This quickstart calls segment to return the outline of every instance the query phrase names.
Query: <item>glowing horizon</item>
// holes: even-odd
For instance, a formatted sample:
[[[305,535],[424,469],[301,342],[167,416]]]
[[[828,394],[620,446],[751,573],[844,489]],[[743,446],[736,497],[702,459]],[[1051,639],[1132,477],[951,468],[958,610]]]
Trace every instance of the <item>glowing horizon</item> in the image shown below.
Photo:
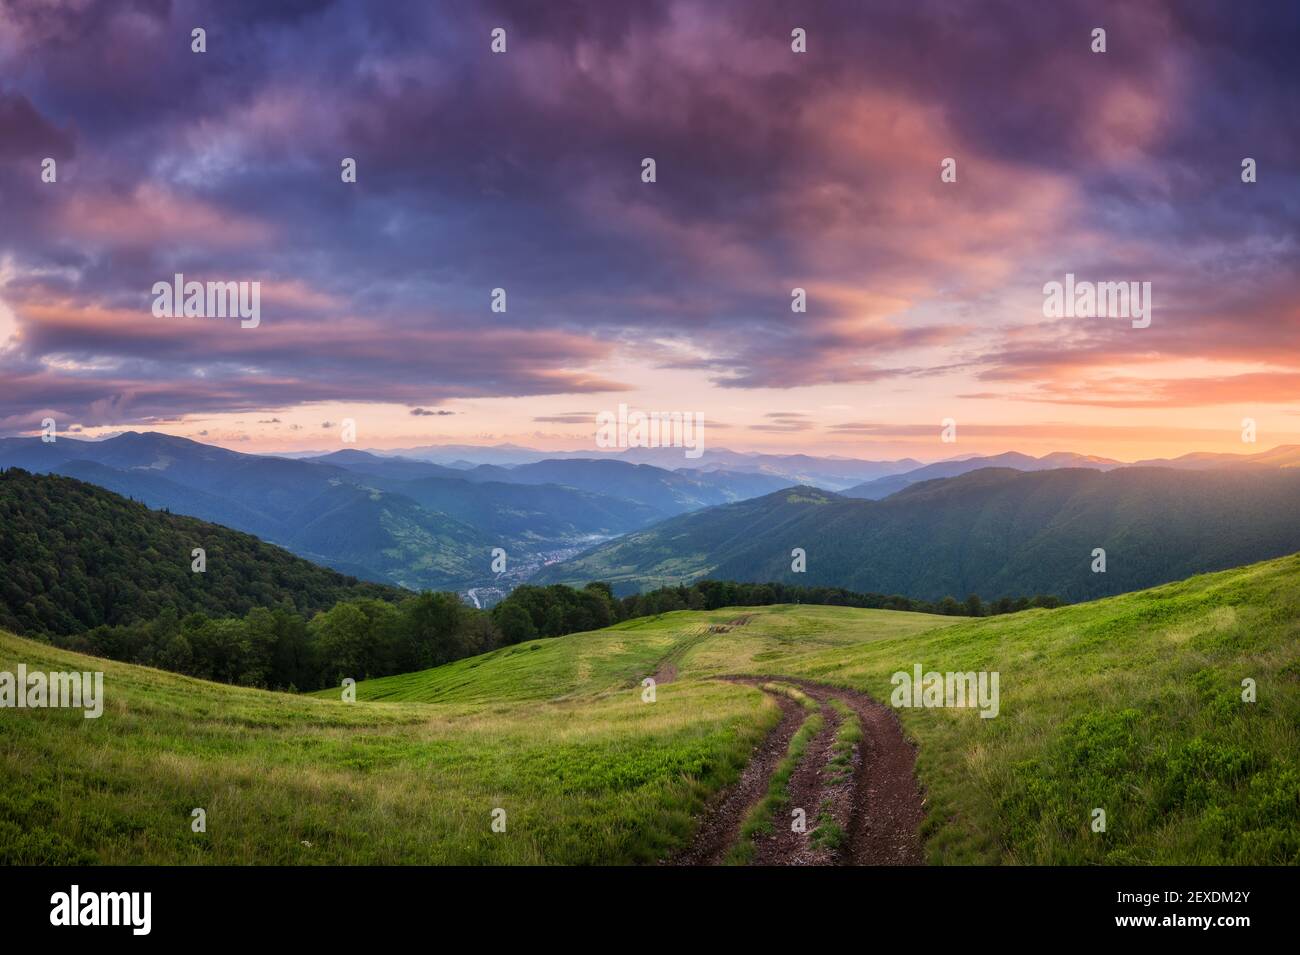
[[[1274,120],[1290,110],[1293,36],[1254,10],[1191,13],[1172,1],[1107,11],[1108,51],[1089,49],[1093,15],[1083,1],[1033,10],[991,31],[982,10],[937,0],[929,16],[891,2],[851,19],[835,11],[799,10],[809,50],[790,50],[791,13],[679,0],[638,5],[583,4],[578,19],[556,10],[336,1],[288,18],[271,3],[238,10],[197,3],[212,42],[202,55],[190,51],[188,12],[74,3],[0,9],[0,53],[12,67],[0,90],[0,435],[38,434],[46,417],[73,436],[151,429],[240,450],[289,452],[338,448],[337,421],[356,420],[358,448],[510,443],[550,451],[592,449],[595,415],[618,406],[703,414],[708,448],[875,459],[1067,451],[1129,461],[1198,451],[1250,454],[1300,441],[1300,174],[1291,163],[1300,131]],[[258,282],[261,322],[157,314],[149,290],[179,274],[200,282]],[[1073,308],[1051,317],[1044,289],[1077,282],[1150,284],[1150,324]],[[500,21],[512,36],[507,54],[488,51],[489,32]],[[939,441],[944,420],[957,422],[957,444]],[[643,157],[656,159],[656,181],[642,182]],[[344,158],[356,159],[356,182],[339,175]],[[1246,157],[1258,166],[1257,181],[1242,181]]]

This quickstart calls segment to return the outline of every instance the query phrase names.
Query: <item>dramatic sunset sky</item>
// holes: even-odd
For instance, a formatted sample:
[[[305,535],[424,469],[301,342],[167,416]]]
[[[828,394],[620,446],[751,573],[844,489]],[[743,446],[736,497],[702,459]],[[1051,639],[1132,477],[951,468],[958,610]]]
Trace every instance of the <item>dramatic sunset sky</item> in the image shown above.
[[[1072,450],[1129,459],[1199,450],[1254,451],[1300,440],[1300,15],[1294,2],[893,2],[357,2],[245,0],[0,0],[0,434],[35,434],[43,416],[89,436],[149,428],[247,450],[332,449],[341,417],[356,419],[359,447],[512,442],[547,449],[592,448],[596,412],[617,407],[704,413],[709,447],[932,459],[971,452]],[[1119,318],[1044,318],[1042,286],[1070,272],[1081,280],[1152,282],[1153,322],[1142,330]],[[153,317],[151,287],[178,272],[193,280],[262,282],[262,322]],[[941,419],[958,421],[958,446],[939,444]],[[1242,446],[1242,418],[1258,421],[1258,445]],[[790,312],[794,286],[808,289],[808,313]],[[340,182],[342,158],[358,160],[358,183]],[[508,313],[489,311],[492,288],[507,289]],[[208,53],[190,52],[192,28],[206,28]],[[507,29],[507,53],[490,52],[490,30]],[[1092,28],[1107,29],[1107,53],[1090,52]],[[1242,158],[1258,161],[1258,183],[1241,182]],[[958,182],[939,181],[943,158],[956,158]],[[656,159],[658,182],[641,182],[642,157]],[[808,53],[790,51],[793,28],[807,30]],[[57,183],[40,181],[44,157],[57,160]]]

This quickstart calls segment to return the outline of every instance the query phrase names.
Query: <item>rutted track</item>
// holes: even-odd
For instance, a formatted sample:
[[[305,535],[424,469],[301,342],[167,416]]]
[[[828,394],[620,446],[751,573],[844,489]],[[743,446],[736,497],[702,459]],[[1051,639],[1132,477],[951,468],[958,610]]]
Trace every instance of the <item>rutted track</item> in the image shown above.
[[[803,808],[807,821],[806,832],[791,832],[788,819],[775,819],[776,831],[757,836],[755,862],[767,865],[832,864],[883,865],[921,864],[923,860],[918,831],[924,815],[924,800],[914,774],[915,749],[907,740],[893,711],[863,693],[788,676],[721,676],[729,682],[758,686],[773,682],[793,685],[820,704],[825,726],[809,746],[788,786],[791,808]],[[679,864],[718,864],[735,842],[745,815],[767,790],[770,779],[807,712],[784,696],[772,694],[784,710],[782,720],[760,745],[740,779],[712,802],[692,844],[671,861]],[[863,739],[854,747],[851,782],[838,777],[828,768],[831,748],[842,718],[829,703],[834,698],[857,715]],[[847,836],[839,847],[813,844],[812,836],[820,818],[833,820]]]
[[[817,825],[823,804],[828,801],[827,767],[835,734],[842,720],[829,705],[822,703],[819,708],[823,727],[812,740],[787,785],[789,801],[774,824],[774,832],[756,834],[754,863],[760,865],[828,864],[836,861],[834,855],[823,848],[813,846],[810,834]],[[803,810],[806,823],[802,831],[797,831],[790,825],[794,808]]]
[[[803,708],[789,698],[774,696],[782,710],[781,720],[758,746],[738,781],[726,789],[710,804],[691,844],[669,861],[677,865],[719,865],[738,838],[741,824],[749,810],[766,793],[769,780],[785,753],[791,738],[802,723],[805,715]]]

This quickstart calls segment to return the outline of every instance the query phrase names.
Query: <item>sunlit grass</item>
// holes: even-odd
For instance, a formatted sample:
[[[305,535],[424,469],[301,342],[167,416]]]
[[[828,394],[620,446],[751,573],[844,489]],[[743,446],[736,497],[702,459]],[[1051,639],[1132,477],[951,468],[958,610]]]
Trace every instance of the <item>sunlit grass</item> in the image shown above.
[[[731,781],[780,714],[758,689],[707,679],[721,674],[790,675],[861,689],[887,703],[895,670],[999,671],[1000,715],[983,720],[976,709],[900,709],[903,727],[919,743],[917,773],[926,793],[925,850],[934,863],[1300,863],[1300,557],[1290,557],[1088,604],[973,620],[847,608],[788,606],[671,613],[592,633],[529,642],[429,671],[360,683],[357,703],[341,703],[337,689],[309,698],[241,689],[85,657],[0,633],[0,668],[102,669],[107,699],[101,720],[57,710],[0,711],[0,862],[200,863],[635,863],[663,858],[688,841],[707,797]],[[641,681],[670,660],[678,676],[644,703]],[[208,832],[192,833],[190,812],[207,809]],[[506,809],[506,833],[490,829],[494,808]],[[1258,702],[1241,702],[1245,678],[1255,680]],[[1107,813],[1104,834],[1089,826],[1096,808]]]
[[[104,669],[107,709],[97,721],[63,710],[4,711],[0,724],[0,863],[598,863],[650,862],[685,840],[708,794],[737,775],[749,750],[775,717],[751,688],[700,682],[660,688],[654,703],[642,702],[639,688],[572,702],[493,706],[335,702],[227,687],[68,653],[0,634],[0,668]],[[207,812],[207,833],[191,832],[191,809]],[[492,810],[506,809],[506,833],[491,831]]]

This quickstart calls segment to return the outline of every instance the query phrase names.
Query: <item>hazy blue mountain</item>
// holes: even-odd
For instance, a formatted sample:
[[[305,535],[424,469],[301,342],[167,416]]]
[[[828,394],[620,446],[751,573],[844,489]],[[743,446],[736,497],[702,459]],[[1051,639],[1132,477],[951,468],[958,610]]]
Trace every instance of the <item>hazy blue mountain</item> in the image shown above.
[[[613,494],[597,494],[567,486],[508,480],[513,470],[486,464],[466,471],[401,457],[383,457],[364,451],[344,450],[312,460],[344,467],[374,485],[404,495],[429,508],[502,538],[502,542],[558,542],[582,538],[614,536],[647,525],[665,516],[664,512]],[[764,486],[756,493],[766,493],[772,488]]]
[[[328,489],[334,483],[355,479],[347,470],[309,461],[245,454],[165,434],[128,432],[113,438],[95,442],[62,437],[47,445],[34,438],[10,439],[0,443],[0,467],[19,466],[35,472],[52,471],[71,461],[91,461],[131,475],[166,478],[170,482],[217,495],[269,520],[283,521],[307,499]]]
[[[882,499],[916,483],[932,479],[953,477],[983,468],[1004,467],[1024,471],[1033,471],[1072,467],[1092,468],[1106,470],[1122,465],[1120,461],[1065,452],[1057,452],[1038,458],[1016,452],[1008,452],[992,456],[981,456],[938,462],[850,487],[840,492],[843,496],[876,500]]]
[[[465,471],[426,462],[347,449],[307,459],[245,454],[163,434],[130,432],[101,442],[62,437],[50,444],[31,438],[0,440],[0,467],[21,466],[33,472],[53,471],[90,481],[155,508],[190,515],[251,533],[319,563],[363,578],[408,586],[462,589],[494,580],[488,570],[493,547],[505,548],[514,571],[523,572],[601,540],[642,527],[685,510],[767,492],[782,483],[766,476],[713,474],[701,477],[613,461],[543,462],[511,469],[488,465]]]
[[[419,588],[456,588],[490,578],[490,550],[501,543],[498,539],[396,493],[362,487],[367,478],[345,468],[319,462],[244,454],[162,434],[130,432],[98,443],[61,437],[49,445],[30,438],[0,441],[0,468],[19,466],[31,471],[63,473],[90,481],[154,508],[197,517],[257,536],[325,566],[369,580]]]
[[[314,462],[343,468],[351,472],[388,479],[406,481],[424,478],[464,478],[464,472],[456,468],[398,456],[381,456],[370,452],[351,449],[344,449],[338,451],[305,459]]]
[[[1196,452],[1169,459],[1151,459],[1137,462],[1132,466],[1161,466],[1185,469],[1200,469],[1230,467],[1300,467],[1300,445],[1282,445],[1265,452],[1238,454]]]
[[[484,465],[504,469],[545,460],[597,459],[649,465],[670,471],[719,471],[760,474],[779,479],[787,486],[804,483],[833,489],[844,488],[872,479],[918,467],[922,463],[911,458],[881,461],[801,454],[771,454],[733,451],[725,448],[706,448],[699,458],[687,458],[682,448],[630,448],[617,451],[598,452],[593,449],[580,451],[544,451],[512,445],[483,447],[462,445],[411,447],[391,452],[373,452],[382,455],[396,454],[404,457],[470,469]],[[506,480],[498,472],[492,470],[481,473],[479,480]]]
[[[664,516],[660,511],[639,503],[552,484],[536,485],[488,481],[478,482],[440,478],[427,478],[401,483],[400,491],[425,507],[448,514],[485,532],[512,541],[558,542],[594,536],[611,537],[651,524]]]
[[[649,465],[637,465],[613,459],[551,459],[506,469],[475,468],[475,473],[485,480],[490,472],[492,479],[513,483],[557,484],[626,499],[653,509],[664,517],[764,493],[789,485],[784,479],[763,475],[731,475],[725,472],[702,474],[687,470],[669,471]]]
[[[805,486],[683,515],[598,546],[574,558],[545,568],[536,583],[610,581],[624,591],[706,577],[744,581],[774,580],[932,599],[977,593],[984,597],[1042,593],[1077,601],[1138,589],[1199,573],[1300,551],[1300,469],[1258,468],[1189,471],[1166,468],[1062,469],[1031,472],[987,468],[953,478],[922,482],[881,501],[851,499]],[[806,550],[807,572],[791,572],[793,548]],[[1094,547],[1106,550],[1107,572],[1092,572]]]
[[[783,488],[793,486],[797,483],[786,478],[766,473],[723,470],[694,470],[682,468],[675,472],[703,485],[715,488],[730,501],[741,500],[764,495]]]
[[[156,433],[128,433],[100,442],[64,437],[48,444],[34,438],[0,439],[0,466],[68,474],[172,513],[186,514],[256,535],[320,563],[367,579],[417,587],[502,586],[489,569],[494,546],[508,551],[513,583],[551,562],[542,579],[566,573],[618,576],[626,583],[711,573],[778,572],[781,563],[750,566],[753,545],[783,531],[788,514],[752,515],[703,550],[689,533],[666,540],[660,520],[772,495],[787,479],[761,471],[680,467],[674,470],[607,457],[546,459],[507,466],[483,463],[467,469],[347,448],[308,460],[247,454]],[[954,571],[942,558],[944,534],[975,517],[950,515],[941,527],[910,517],[935,538],[909,532],[894,516],[918,505],[914,493],[950,475],[987,473],[990,462],[1032,474],[1141,472],[1151,470],[1063,452],[1035,458],[1016,453],[935,463],[875,479],[828,500],[863,496],[891,506],[867,519],[850,510],[818,533],[818,546],[838,546],[846,534],[872,543],[868,553],[845,552],[848,565],[863,574],[892,547],[909,550],[876,580],[805,578],[861,590],[882,590],[893,582],[910,596],[931,597],[961,589],[971,581],[1020,593],[1030,585]],[[1176,475],[1300,473],[1300,446],[1242,455],[1188,455],[1166,463],[1149,489],[1155,498],[1180,488]],[[1122,590],[1150,585],[1114,572],[1103,581],[1084,584],[1046,577],[1061,597],[1079,596],[1092,584],[1123,582]],[[1017,553],[1041,547],[1017,524],[1016,549],[1003,555],[1009,567],[1019,568]],[[991,513],[974,489],[978,482],[958,486],[972,500],[950,505]],[[619,535],[629,535],[577,559],[555,564],[586,546]],[[1089,517],[1102,520],[1107,489],[1124,487],[1122,481],[1091,492],[1099,503]],[[906,567],[932,557],[925,581],[906,576]],[[711,528],[726,511],[682,527]],[[1043,531],[1050,542],[1072,528],[1061,515],[1057,535]],[[652,543],[653,554],[625,550],[637,543]],[[1167,516],[1179,528],[1189,519],[1186,512]],[[1238,532],[1225,528],[1223,547],[1237,539]],[[1270,528],[1260,529],[1258,541],[1270,542]],[[1028,567],[1025,581],[1035,581],[1038,568]],[[1195,543],[1197,555],[1215,548]],[[801,463],[819,466],[827,459],[808,459]]]
[[[681,449],[667,448],[631,448],[620,453],[619,459],[630,463],[649,464],[674,470],[689,470],[699,472],[718,471],[759,474],[781,479],[787,486],[806,484],[836,490],[877,478],[913,469],[921,465],[919,461],[909,458],[894,460],[871,460],[802,454],[773,454],[736,452],[725,448],[707,449],[698,458],[686,459]]]
[[[491,446],[459,445],[439,445],[414,447],[377,452],[450,466],[472,466],[480,464],[511,465],[535,462],[555,455],[553,453],[511,444],[499,444]]]
[[[457,519],[512,536],[527,534],[549,539],[576,535],[621,533],[688,509],[758,496],[789,485],[784,479],[757,473],[662,468],[633,465],[617,459],[551,459],[510,467],[482,463],[463,470],[402,457],[386,457],[365,451],[345,450],[310,459],[374,478],[389,490],[406,494]],[[507,485],[551,486],[545,497],[507,489]],[[412,483],[427,478],[453,480],[479,486],[479,491],[446,483]],[[557,523],[548,518],[547,512],[567,515]]]
[[[91,461],[75,460],[58,465],[51,472],[88,482],[144,504],[150,508],[190,516],[266,538],[273,536],[281,530],[278,523],[237,503],[211,493],[179,484],[160,476],[139,471],[129,472]]]
[[[1108,470],[1123,467],[1166,467],[1187,470],[1201,470],[1231,467],[1300,467],[1300,446],[1288,445],[1257,453],[1221,453],[1197,452],[1170,459],[1159,458],[1147,459],[1130,464],[1107,458],[1066,452],[1054,452],[1037,458],[1015,452],[989,456],[980,456],[939,462],[859,484],[841,491],[844,496],[879,500],[921,481],[954,476],[987,467],[1008,467],[1024,471],[1032,471],[1074,467]]]

